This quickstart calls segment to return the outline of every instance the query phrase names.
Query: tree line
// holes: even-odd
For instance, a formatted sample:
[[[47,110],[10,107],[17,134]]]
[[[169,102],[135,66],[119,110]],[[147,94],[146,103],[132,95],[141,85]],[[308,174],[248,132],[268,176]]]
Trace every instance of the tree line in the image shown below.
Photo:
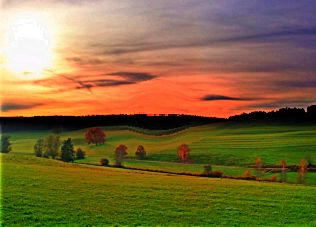
[[[133,128],[139,128],[155,130],[160,130],[181,129],[192,126],[229,121],[237,122],[244,121],[253,121],[292,122],[311,122],[316,123],[316,105],[312,105],[306,108],[308,109],[292,107],[294,108],[286,107],[271,111],[255,111],[248,113],[244,113],[226,118],[206,117],[202,116],[177,114],[159,115],[133,114],[135,115],[122,114],[118,115],[100,115],[78,116],[45,116],[23,117],[0,117],[0,122],[3,132],[7,132],[26,129],[28,130],[33,129],[53,129],[60,130],[64,129],[69,130],[101,126],[129,126]]]
[[[54,128],[56,130],[71,130],[78,129],[101,126],[128,126],[137,128],[141,128],[153,130],[166,130],[187,127],[197,125],[207,124],[224,121],[224,118],[219,118],[185,115],[178,115],[174,114],[170,115],[157,115],[151,116],[144,114],[138,114],[132,115],[122,114],[120,115],[106,115],[72,116],[45,116],[23,117],[0,117],[0,123],[4,132],[16,131],[25,129],[29,130],[34,129],[41,130],[45,130]]]
[[[44,138],[39,138],[36,142],[34,146],[34,153],[36,157],[52,158],[54,159],[58,158],[65,162],[72,162],[75,160],[85,159],[85,153],[80,147],[75,150],[74,147],[71,137],[65,140],[61,143],[60,138],[60,136],[56,134],[52,134]]]
[[[291,108],[287,107],[276,110],[266,112],[264,111],[255,111],[248,113],[243,113],[239,115],[235,115],[228,118],[229,121],[238,122],[256,121],[273,122],[293,122],[291,123],[310,122],[315,123],[316,121],[316,105],[312,105],[312,106],[307,107],[306,112],[304,108],[295,108],[297,107]]]

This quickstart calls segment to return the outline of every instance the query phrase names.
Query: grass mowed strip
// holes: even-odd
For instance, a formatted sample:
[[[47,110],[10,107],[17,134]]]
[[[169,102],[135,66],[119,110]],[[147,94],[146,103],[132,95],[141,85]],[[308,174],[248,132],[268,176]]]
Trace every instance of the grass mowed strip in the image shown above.
[[[23,226],[29,225],[33,226],[72,225],[144,225],[205,225],[209,224],[234,225],[280,225],[287,224],[300,225],[305,224],[316,225],[316,187],[274,183],[205,178],[152,173],[122,169],[84,166],[77,164],[69,164],[58,161],[23,155],[3,154],[1,158],[2,180],[1,212],[3,225],[8,226],[18,225]]]

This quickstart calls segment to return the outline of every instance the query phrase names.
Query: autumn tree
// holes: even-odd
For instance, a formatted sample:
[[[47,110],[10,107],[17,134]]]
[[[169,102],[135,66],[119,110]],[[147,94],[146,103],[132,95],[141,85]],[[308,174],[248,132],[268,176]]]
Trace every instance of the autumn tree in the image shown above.
[[[303,159],[303,160],[300,161],[300,163],[298,171],[298,180],[297,178],[298,183],[304,183],[305,177],[305,175],[307,171],[307,165],[308,165],[307,161]]]
[[[73,162],[74,160],[74,149],[73,144],[71,138],[68,138],[68,139],[64,141],[62,146],[61,149],[61,159],[65,162],[71,162],[69,161]]]
[[[186,162],[188,159],[190,155],[190,149],[187,144],[181,144],[178,148],[178,157],[184,162]]]
[[[7,135],[3,135],[2,133],[1,138],[1,148],[0,146],[1,153],[9,153],[11,150],[11,145],[12,145],[10,141],[10,136]]]
[[[262,160],[259,156],[257,159],[256,157],[256,176],[257,178],[261,177],[262,169]]]
[[[136,156],[140,159],[144,159],[146,156],[146,152],[144,146],[140,145],[137,147],[137,149],[135,153]]]
[[[44,144],[45,150],[43,156],[46,157],[52,157],[54,159],[59,155],[60,141],[60,136],[56,135],[57,134],[52,134],[45,138],[45,146]]]
[[[122,144],[118,146],[115,151],[115,160],[116,164],[115,165],[119,167],[122,166],[122,161],[125,155],[126,156],[128,154],[127,151],[127,147],[124,145]]]
[[[287,172],[286,165],[286,161],[285,160],[281,160],[280,165],[281,163],[281,182],[286,182],[286,170]]]
[[[91,143],[96,145],[100,144],[104,144],[106,136],[106,135],[102,129],[100,128],[94,127],[96,128],[91,128],[87,130],[85,134],[85,138],[88,144],[92,144]]]
[[[44,139],[40,138],[41,139],[38,139],[34,146],[34,152],[36,157],[42,157],[44,152],[45,146]]]

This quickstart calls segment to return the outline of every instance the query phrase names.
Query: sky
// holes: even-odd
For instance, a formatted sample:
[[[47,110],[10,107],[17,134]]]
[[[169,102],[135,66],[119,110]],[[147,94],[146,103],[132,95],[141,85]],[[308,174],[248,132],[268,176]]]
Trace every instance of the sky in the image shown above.
[[[299,1],[295,0],[274,1],[270,0],[224,0],[220,1],[204,0],[90,0],[54,0],[50,1],[30,0],[1,0],[1,15],[0,36],[1,116],[71,115],[118,114],[167,114],[171,113],[223,117],[258,110],[271,110],[283,107],[306,107],[316,103],[316,2],[312,0]]]

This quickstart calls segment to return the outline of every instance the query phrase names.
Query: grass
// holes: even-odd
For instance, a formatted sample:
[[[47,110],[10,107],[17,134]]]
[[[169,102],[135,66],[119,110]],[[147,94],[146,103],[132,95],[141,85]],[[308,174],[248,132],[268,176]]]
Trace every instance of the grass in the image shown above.
[[[103,167],[96,167],[74,164],[69,164],[49,159],[37,158],[30,155],[1,154],[1,166],[2,172],[1,182],[2,188],[1,205],[2,225],[7,226],[44,226],[67,225],[75,226],[98,225],[141,225],[145,226],[154,225],[166,225],[170,226],[189,225],[268,225],[272,226],[291,225],[316,225],[316,196],[316,187],[264,182],[205,178],[162,174]]]
[[[72,138],[75,146],[79,146],[86,150],[89,157],[92,162],[98,160],[102,157],[107,157],[112,158],[115,147],[120,144],[125,144],[128,148],[130,158],[133,158],[138,145],[143,144],[148,153],[148,159],[154,161],[178,162],[178,158],[176,152],[177,148],[180,144],[185,143],[189,145],[191,149],[191,155],[195,164],[203,164],[210,163],[214,165],[237,166],[245,166],[254,162],[257,156],[261,157],[266,164],[279,164],[280,160],[285,159],[289,165],[298,164],[300,160],[310,155],[315,159],[316,147],[316,126],[304,125],[257,125],[224,123],[189,128],[179,132],[169,135],[158,136],[145,134],[146,130],[142,133],[127,130],[123,128],[104,128],[107,135],[106,144],[97,146],[91,145],[87,145],[84,139],[84,134],[85,130],[71,131],[63,132],[62,139]],[[33,153],[33,146],[38,138],[47,136],[50,132],[48,131],[28,131],[26,132],[16,132],[10,134],[13,142],[13,152]]]
[[[130,167],[177,172],[188,172],[199,173],[203,171],[203,164],[212,164],[214,170],[222,170],[224,175],[235,176],[241,176],[246,169],[248,165],[255,162],[256,157],[262,157],[264,164],[279,164],[280,160],[285,159],[288,165],[298,164],[304,157],[311,156],[316,163],[316,126],[314,125],[247,124],[227,123],[219,123],[208,125],[188,128],[173,134],[167,134],[171,132],[165,131],[166,135],[156,136],[165,132],[161,131],[153,131],[124,127],[104,127],[107,137],[105,145],[87,145],[84,139],[84,135],[85,129],[74,131],[66,131],[61,134],[63,140],[72,137],[75,147],[82,147],[87,152],[87,158],[79,162],[98,164],[101,158],[107,158],[113,161],[113,154],[116,146],[120,144],[127,144],[129,156],[128,160],[124,162],[125,166]],[[26,131],[22,132],[15,132],[10,134],[13,145],[13,153],[29,154],[33,155],[33,146],[38,138],[47,136],[50,132],[48,131]],[[194,165],[187,165],[179,164],[179,160],[176,152],[178,146],[184,142],[190,146]],[[144,146],[148,154],[147,160],[141,162],[135,159],[135,152],[138,145]],[[308,173],[306,183],[311,184],[316,184],[316,173]],[[288,173],[288,181],[293,183],[296,182],[296,173]],[[265,177],[271,177],[271,174],[266,174]]]

